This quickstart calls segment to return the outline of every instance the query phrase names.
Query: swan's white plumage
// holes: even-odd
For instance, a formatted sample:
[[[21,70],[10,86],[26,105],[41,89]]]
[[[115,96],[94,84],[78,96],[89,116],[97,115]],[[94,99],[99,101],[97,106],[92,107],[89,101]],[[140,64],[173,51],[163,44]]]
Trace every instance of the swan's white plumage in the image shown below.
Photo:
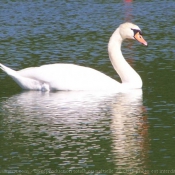
[[[120,83],[104,74],[94,69],[87,67],[80,66],[72,64],[53,64],[45,65],[38,67],[32,67],[20,70],[21,71],[15,71],[1,64],[0,63],[0,68],[8,74],[21,88],[31,90],[40,90],[44,91],[55,90],[106,90],[120,92],[125,89],[136,88],[142,88],[142,81],[140,77],[130,65],[126,61],[123,57],[121,50],[121,45],[122,41],[126,38],[134,39],[134,34],[131,28],[136,28],[134,29],[140,30],[137,26],[131,23],[125,23],[120,25],[118,29],[114,32],[110,39],[108,46],[109,57],[115,70],[116,70],[120,77],[121,77],[122,83]]]
[[[111,90],[115,88],[120,85],[120,84],[111,78],[102,73],[91,68],[80,66],[72,64],[52,64],[48,65],[45,65],[40,67],[34,68],[30,68],[24,69],[18,72],[21,76],[26,77],[33,79],[39,80],[44,83],[48,84],[52,91],[53,90],[102,90],[106,90],[109,88],[107,84],[103,84],[103,82],[107,82],[111,84],[110,90],[111,88]],[[94,84],[94,80],[99,83]]]

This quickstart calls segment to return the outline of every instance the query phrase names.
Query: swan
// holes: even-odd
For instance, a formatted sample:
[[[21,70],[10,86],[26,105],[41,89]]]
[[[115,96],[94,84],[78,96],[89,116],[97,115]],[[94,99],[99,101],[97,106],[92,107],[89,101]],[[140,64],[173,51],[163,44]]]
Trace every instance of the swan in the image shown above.
[[[39,67],[33,67],[27,68],[17,71],[11,69],[11,68],[7,67],[0,63],[0,68],[10,76],[22,89],[31,90],[49,91],[58,90],[96,90],[121,92],[124,89],[135,89],[142,88],[142,82],[141,78],[138,74],[127,62],[124,58],[121,51],[121,45],[123,40],[127,39],[131,39],[136,40],[143,44],[143,45],[147,46],[147,43],[142,36],[141,29],[137,25],[127,22],[120,25],[114,32],[110,38],[108,45],[108,51],[109,57],[113,67],[121,78],[122,83],[118,82],[110,77],[101,72],[91,68],[77,65],[73,64],[65,64],[61,63],[53,64],[43,65]]]

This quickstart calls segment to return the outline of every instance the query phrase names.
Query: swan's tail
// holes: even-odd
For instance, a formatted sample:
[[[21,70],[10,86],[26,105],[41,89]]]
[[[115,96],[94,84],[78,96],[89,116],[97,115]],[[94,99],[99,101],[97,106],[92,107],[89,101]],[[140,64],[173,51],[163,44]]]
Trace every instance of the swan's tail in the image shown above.
[[[9,75],[22,89],[33,90],[43,90],[44,88],[44,92],[45,91],[49,90],[49,88],[48,86],[45,90],[45,84],[42,83],[36,80],[29,78],[21,76],[18,72],[7,67],[0,63],[0,69],[1,69]]]
[[[16,71],[13,70],[7,67],[0,63],[0,68],[10,76],[16,74]]]

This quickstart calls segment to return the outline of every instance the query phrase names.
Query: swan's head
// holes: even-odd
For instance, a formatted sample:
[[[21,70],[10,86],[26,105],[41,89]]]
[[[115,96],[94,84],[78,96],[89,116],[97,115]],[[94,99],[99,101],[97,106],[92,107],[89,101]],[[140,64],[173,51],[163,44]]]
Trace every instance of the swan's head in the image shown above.
[[[144,39],[142,35],[141,29],[136,25],[135,25],[132,23],[126,22],[128,23],[121,24],[119,27],[119,32],[123,40],[127,38],[130,39],[134,39],[138,41],[144,45],[147,46],[147,43]]]

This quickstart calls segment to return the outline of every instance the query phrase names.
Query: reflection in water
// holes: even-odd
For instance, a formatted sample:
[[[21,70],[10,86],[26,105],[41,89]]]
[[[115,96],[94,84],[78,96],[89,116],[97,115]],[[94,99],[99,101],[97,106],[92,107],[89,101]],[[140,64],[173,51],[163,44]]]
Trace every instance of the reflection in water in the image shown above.
[[[133,9],[132,4],[132,0],[124,0],[125,8],[125,21],[130,22],[132,22],[132,7]]]
[[[148,128],[146,119],[143,117],[144,112],[142,104],[142,90],[137,90],[126,93],[120,94],[106,94],[103,92],[58,92],[52,93],[32,92],[34,91],[20,93],[2,102],[2,108],[4,115],[3,119],[6,124],[6,136],[19,147],[25,147],[28,151],[23,158],[19,150],[12,150],[18,154],[18,159],[14,159],[13,164],[17,164],[21,166],[27,161],[35,160],[36,168],[48,168],[51,163],[56,163],[59,168],[82,168],[97,169],[100,160],[109,162],[114,159],[116,170],[119,168],[126,168],[135,169],[146,168],[146,155],[148,148],[146,143],[148,138],[147,131]],[[12,131],[18,132],[18,139],[13,140]],[[105,146],[111,146],[112,154],[110,152]],[[47,162],[47,166],[42,164],[43,161]],[[31,169],[35,168],[33,162]],[[19,156],[22,161],[19,162]],[[112,138],[112,146],[110,141]],[[105,160],[102,160],[104,156]]]
[[[132,0],[124,0],[124,8],[125,20],[123,21],[128,22],[133,22],[132,20],[133,16],[132,11],[133,11],[133,7]],[[128,55],[127,60],[129,63],[129,64],[133,66],[134,61],[133,57],[134,59],[133,50],[132,52],[133,48],[133,42],[129,41],[124,45],[126,45],[126,49],[127,47],[130,53]]]
[[[147,156],[148,150],[148,127],[147,118],[145,115],[146,111],[142,105],[142,99],[140,95],[136,96],[135,95],[135,94],[130,93],[132,94],[123,94],[123,95],[120,102],[115,103],[113,107],[111,108],[113,112],[113,114],[111,126],[113,141],[113,151],[116,157],[114,162],[118,165],[117,168],[119,170],[124,170],[120,172],[131,171],[130,173],[135,173],[136,171],[147,170],[148,168],[147,161],[145,161],[149,158]]]

